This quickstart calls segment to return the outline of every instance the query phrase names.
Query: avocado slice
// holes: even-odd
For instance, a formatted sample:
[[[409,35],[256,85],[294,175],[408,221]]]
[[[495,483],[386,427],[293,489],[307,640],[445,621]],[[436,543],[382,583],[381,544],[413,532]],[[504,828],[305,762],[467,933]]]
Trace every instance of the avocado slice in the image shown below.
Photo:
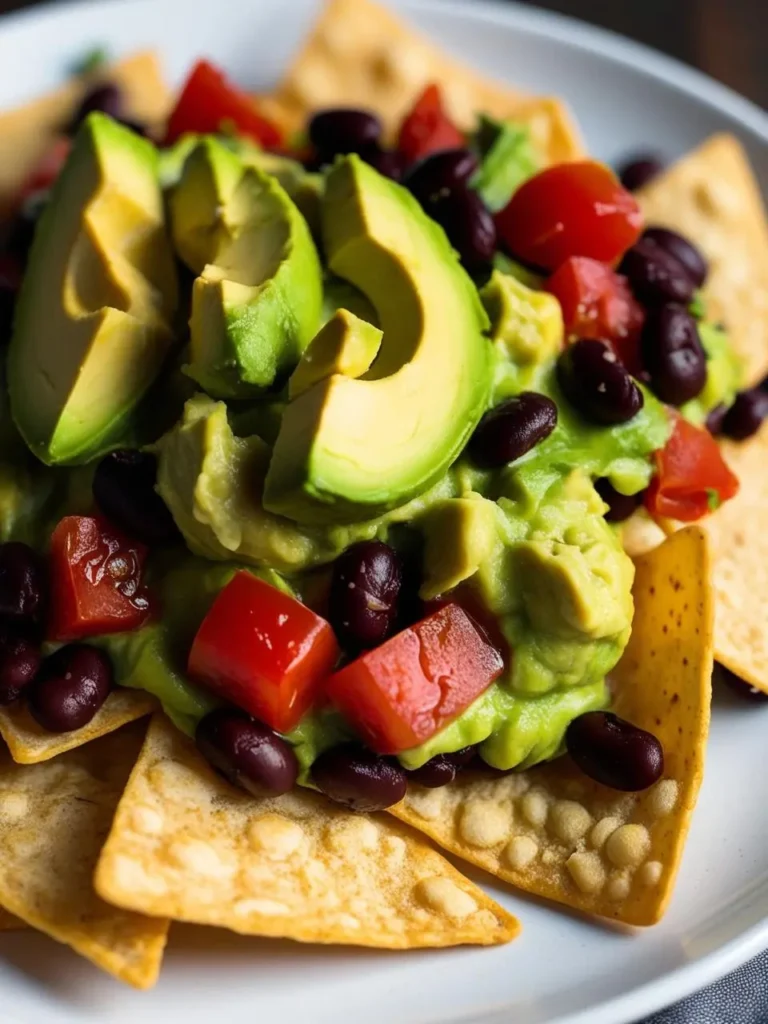
[[[297,367],[290,379],[288,389],[289,398],[293,399],[317,383],[336,373],[355,378],[361,377],[369,370],[379,351],[383,336],[381,330],[345,309],[339,309],[317,334],[303,354]]]
[[[275,178],[246,164],[215,137],[204,137],[187,157],[179,183],[170,195],[169,205],[174,242],[180,257],[197,276],[193,289],[191,320],[191,361],[185,371],[212,396],[224,398],[245,398],[254,396],[294,368],[302,352],[319,327],[322,305],[322,273],[319,258],[305,219]]]
[[[322,208],[324,246],[331,270],[360,288],[373,303],[384,335],[380,351],[371,371],[359,380],[336,373],[297,397],[287,406],[266,479],[264,501],[268,510],[305,522],[327,519],[360,520],[402,504],[437,481],[461,451],[487,406],[492,374],[492,349],[484,333],[489,323],[473,283],[459,263],[442,229],[426,215],[412,195],[353,155],[339,160],[328,173]]]
[[[28,446],[47,464],[76,464],[92,460],[118,443],[128,418],[157,375],[173,343],[171,321],[177,301],[176,267],[165,231],[162,199],[158,178],[158,154],[151,143],[102,114],[94,113],[85,120],[39,224],[18,302],[15,325],[8,358],[8,381],[13,417]]]

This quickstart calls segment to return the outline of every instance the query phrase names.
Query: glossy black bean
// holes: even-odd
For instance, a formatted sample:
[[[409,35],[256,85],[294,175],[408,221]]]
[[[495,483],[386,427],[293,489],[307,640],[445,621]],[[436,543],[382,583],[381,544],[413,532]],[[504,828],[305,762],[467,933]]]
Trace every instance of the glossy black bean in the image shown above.
[[[374,647],[384,641],[394,628],[398,613],[398,602],[402,587],[403,573],[401,560],[392,547],[380,541],[364,541],[353,545],[338,558],[334,565],[329,600],[330,621],[342,646],[352,651]]]
[[[196,732],[196,745],[211,765],[231,782],[256,796],[285,794],[295,786],[298,775],[298,762],[291,746],[268,727],[239,709],[222,708],[209,713],[199,723]]]
[[[710,434],[714,436],[718,436],[722,433],[723,423],[726,414],[728,410],[724,403],[720,403],[713,409],[709,413],[706,418],[705,425]]]
[[[596,711],[581,715],[570,723],[566,732],[566,743],[569,754],[583,773],[601,784],[620,791],[635,792],[649,788],[662,776],[664,768],[664,756],[661,744],[654,735],[631,724],[612,713]]]
[[[663,171],[664,165],[660,159],[653,155],[639,154],[621,165],[619,169],[619,175],[622,185],[630,191],[635,191],[641,188]]]
[[[465,269],[471,274],[478,274],[488,269],[495,252],[497,237],[496,227],[493,217],[476,192],[467,188],[460,188],[433,198],[425,206],[426,212],[443,227],[450,243],[457,252]]]
[[[107,655],[99,649],[83,644],[72,644],[61,648],[45,659],[37,676],[26,692],[29,710],[37,722],[47,731],[57,733],[73,731],[81,728],[91,721],[108,697],[113,687],[113,675],[111,663]]]
[[[157,466],[156,457],[149,453],[131,449],[121,449],[110,453],[99,462],[93,478],[93,491],[94,499],[103,515],[131,537],[150,545],[163,545],[178,540],[179,534],[171,513],[155,489]]]
[[[400,801],[406,794],[407,784],[406,773],[394,760],[380,756],[364,748],[351,744],[345,744],[326,751],[314,762],[311,771],[312,780],[321,792],[336,802],[357,811],[372,812],[385,809]]]
[[[31,621],[38,617],[42,609],[45,596],[45,587],[44,572],[38,557],[32,548],[20,542],[8,542],[0,546],[0,616],[17,620]]]
[[[699,288],[703,286],[708,274],[708,264],[705,258],[697,247],[685,237],[674,231],[661,227],[650,227],[645,230],[642,236],[642,240],[648,240],[668,253],[682,264],[695,286]]]
[[[640,239],[625,255],[620,266],[620,273],[626,276],[635,295],[647,305],[656,305],[666,302],[675,302],[687,305],[693,298],[696,287],[685,266],[674,256],[649,239]]]
[[[468,450],[473,462],[481,468],[495,468],[509,463],[521,457],[551,434],[557,423],[557,407],[554,401],[544,395],[532,392],[524,392],[501,403],[483,416],[469,443]]]
[[[377,145],[364,150],[361,154],[363,159],[385,177],[398,182],[402,179],[406,165],[406,161],[402,153],[393,149],[384,149]]]
[[[478,160],[474,153],[465,148],[455,148],[437,152],[419,161],[410,168],[402,182],[423,205],[440,194],[463,188],[478,168]]]
[[[723,434],[735,440],[745,440],[755,434],[768,414],[768,394],[760,388],[755,388],[738,393],[733,404],[726,412],[723,418],[721,428]]]
[[[725,685],[741,699],[754,704],[768,704],[768,693],[753,686],[719,663],[715,663],[713,673],[713,679],[716,683]]]
[[[700,394],[706,383],[707,373],[706,355],[700,340],[696,321],[684,306],[669,303],[649,312],[641,334],[641,355],[643,364],[650,375],[651,386],[656,395],[668,404],[679,406]]]
[[[615,489],[608,478],[600,478],[595,483],[595,487],[604,502],[609,506],[604,515],[605,519],[610,522],[622,522],[629,518],[638,507],[642,500],[642,492],[634,495],[623,495]]]
[[[35,678],[40,667],[41,659],[39,645],[8,624],[0,625],[0,705],[8,705],[14,703]]]
[[[124,107],[124,99],[120,89],[116,84],[108,83],[96,87],[86,94],[76,112],[71,122],[70,131],[75,131],[86,117],[93,112],[101,112],[117,120],[122,118]]]
[[[557,376],[559,384],[566,398],[586,419],[601,425],[612,425],[626,422],[633,418],[643,406],[643,395],[623,365],[609,347],[601,341],[590,339],[582,339],[565,348],[558,359]]]
[[[419,768],[407,771],[407,782],[412,782],[427,788],[440,788],[452,782],[462,767],[470,762],[474,756],[475,747],[467,747],[452,753],[436,755]]]
[[[310,119],[308,130],[310,142],[323,160],[329,161],[339,154],[359,153],[378,143],[382,132],[381,120],[372,112],[353,108],[334,108],[320,111]]]

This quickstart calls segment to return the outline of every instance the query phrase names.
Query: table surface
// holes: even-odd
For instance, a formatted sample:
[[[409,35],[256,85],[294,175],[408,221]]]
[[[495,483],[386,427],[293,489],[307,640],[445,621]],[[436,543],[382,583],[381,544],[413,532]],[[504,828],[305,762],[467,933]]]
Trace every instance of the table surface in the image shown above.
[[[530,0],[537,6],[562,12],[613,30],[655,47],[703,70],[764,107],[768,107],[768,64],[764,43],[768,35],[768,0]],[[0,0],[0,13],[34,5],[37,0]]]

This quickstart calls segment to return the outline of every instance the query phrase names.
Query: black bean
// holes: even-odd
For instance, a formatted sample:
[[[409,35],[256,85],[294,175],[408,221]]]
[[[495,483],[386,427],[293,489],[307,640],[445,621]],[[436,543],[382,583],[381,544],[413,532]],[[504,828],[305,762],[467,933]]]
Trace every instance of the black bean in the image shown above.
[[[665,302],[675,302],[687,305],[692,300],[696,287],[685,266],[674,256],[651,240],[643,238],[627,251],[620,265],[620,273],[626,276],[634,293],[640,300],[649,305],[654,305]]]
[[[552,433],[557,423],[557,406],[549,397],[533,392],[524,392],[503,402],[484,415],[470,440],[468,448],[470,456],[476,465],[482,468],[495,468],[509,463],[521,457]]]
[[[676,232],[666,228],[658,227],[650,227],[645,230],[642,236],[642,240],[649,240],[679,261],[683,266],[696,287],[702,287],[708,274],[708,264],[705,258],[697,247],[685,237]]]
[[[430,155],[413,165],[403,179],[403,183],[423,205],[440,194],[463,188],[478,168],[478,158],[467,148],[455,148],[440,151]]]
[[[671,405],[679,406],[700,394],[706,383],[707,375],[706,355],[701,343],[695,319],[685,307],[670,303],[648,312],[641,336],[641,354],[643,363],[651,378],[651,387],[659,398]]]
[[[329,162],[338,154],[359,153],[378,143],[382,132],[381,120],[373,113],[355,108],[336,108],[318,111],[311,119],[308,128],[309,138],[319,157],[325,162]]]
[[[768,704],[768,693],[753,686],[719,663],[715,663],[713,673],[713,679],[717,682],[725,685],[741,698],[755,704]]]
[[[39,616],[44,602],[45,594],[44,572],[38,557],[32,548],[20,542],[8,542],[0,546],[0,616],[17,620],[33,620]]]
[[[644,186],[664,170],[664,163],[656,156],[643,154],[634,157],[623,164],[619,169],[619,175],[622,185],[630,191],[636,191]]]
[[[714,436],[719,436],[722,432],[724,419],[728,409],[724,403],[720,403],[711,410],[707,416],[705,423],[706,429]]]
[[[407,781],[416,783],[427,788],[439,788],[453,782],[461,767],[469,763],[474,756],[475,751],[474,747],[467,747],[455,752],[436,755],[419,768],[407,771]]]
[[[0,705],[9,705],[17,700],[34,679],[39,669],[41,661],[39,646],[33,641],[8,624],[3,624],[0,628]]]
[[[596,781],[611,788],[623,791],[634,792],[649,788],[662,776],[664,768],[664,754],[660,743],[654,735],[631,724],[612,713],[596,711],[583,714],[571,722],[566,732],[566,745],[570,755],[581,771]]]
[[[108,657],[102,650],[83,644],[73,644],[61,648],[44,661],[39,673],[26,694],[30,712],[38,723],[47,731],[57,733],[73,731],[81,728],[91,721],[108,697],[113,687],[112,667]]]
[[[426,212],[442,226],[452,246],[457,252],[466,270],[472,274],[478,274],[488,269],[495,252],[497,237],[496,227],[493,217],[476,192],[466,187],[433,197],[425,206]]]
[[[405,771],[394,761],[352,744],[345,744],[326,751],[314,762],[311,772],[312,781],[327,796],[334,801],[357,811],[368,812],[383,810],[400,801],[406,794],[407,784]]]
[[[404,156],[398,150],[390,149],[384,149],[376,145],[361,152],[362,158],[384,176],[395,181],[400,181],[405,170],[406,162]]]
[[[392,547],[380,541],[364,541],[353,545],[339,557],[334,565],[329,600],[330,621],[343,647],[353,651],[370,648],[382,643],[392,631],[398,615],[398,602],[402,586],[403,572],[401,560]]]
[[[731,407],[726,411],[721,424],[722,433],[735,440],[745,440],[755,434],[768,414],[768,394],[760,388],[753,388],[739,393]]]
[[[90,113],[98,111],[118,120],[122,118],[124,103],[122,92],[116,84],[107,83],[96,87],[86,94],[72,119],[69,131],[74,132]]]
[[[201,720],[196,731],[196,745],[211,765],[231,782],[256,796],[285,794],[295,786],[298,775],[298,762],[291,746],[267,726],[238,709],[223,708],[212,711]]]
[[[613,351],[603,342],[592,339],[581,339],[567,346],[558,359],[557,376],[559,384],[566,398],[587,420],[603,425],[612,425],[627,422],[639,412],[644,402],[642,393]]]
[[[622,522],[629,518],[639,506],[642,500],[642,492],[634,495],[623,495],[615,489],[608,478],[600,478],[595,483],[595,487],[602,499],[609,507],[604,516],[608,522]]]
[[[179,533],[169,509],[155,490],[157,467],[156,457],[150,453],[129,449],[123,449],[112,452],[103,458],[96,468],[93,480],[93,494],[100,511],[112,522],[131,537],[150,545],[162,545],[171,543],[179,538]]]

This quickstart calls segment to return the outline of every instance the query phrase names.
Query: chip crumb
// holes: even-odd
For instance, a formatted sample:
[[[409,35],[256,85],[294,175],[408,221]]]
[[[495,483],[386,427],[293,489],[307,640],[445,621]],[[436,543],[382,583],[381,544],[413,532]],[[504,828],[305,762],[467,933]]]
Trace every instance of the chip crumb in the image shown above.
[[[650,887],[657,886],[662,876],[663,868],[662,862],[657,861],[648,861],[640,868],[639,875],[641,881],[645,886]]]
[[[607,840],[605,846],[605,852],[609,860],[618,867],[637,867],[647,858],[651,847],[651,841],[649,833],[646,827],[640,824],[631,823],[620,826]]]
[[[621,821],[615,817],[607,816],[599,820],[592,829],[589,836],[589,842],[594,849],[599,850],[603,847],[606,841],[613,832],[621,825]]]
[[[591,894],[600,892],[605,884],[605,870],[598,854],[587,852],[572,853],[566,862],[569,873],[578,887],[582,892]]]
[[[504,852],[505,859],[514,868],[518,870],[524,869],[527,866],[536,858],[539,848],[535,840],[528,836],[515,836],[506,846]]]
[[[573,844],[587,833],[592,823],[592,817],[582,805],[571,800],[562,800],[555,803],[551,808],[549,814],[549,824],[556,837],[566,843]]]
[[[663,779],[656,784],[650,795],[650,810],[655,817],[663,817],[671,814],[677,803],[679,795],[679,785],[674,779]]]
[[[477,911],[477,903],[470,895],[462,890],[452,880],[442,877],[436,877],[423,880],[419,885],[419,892],[420,896],[429,908],[445,915],[454,920],[462,920]]]
[[[500,803],[488,801],[477,801],[466,806],[463,811],[460,824],[460,830],[463,837],[470,844],[477,847],[492,847],[505,840],[509,835],[512,825],[512,815],[511,808]]]

